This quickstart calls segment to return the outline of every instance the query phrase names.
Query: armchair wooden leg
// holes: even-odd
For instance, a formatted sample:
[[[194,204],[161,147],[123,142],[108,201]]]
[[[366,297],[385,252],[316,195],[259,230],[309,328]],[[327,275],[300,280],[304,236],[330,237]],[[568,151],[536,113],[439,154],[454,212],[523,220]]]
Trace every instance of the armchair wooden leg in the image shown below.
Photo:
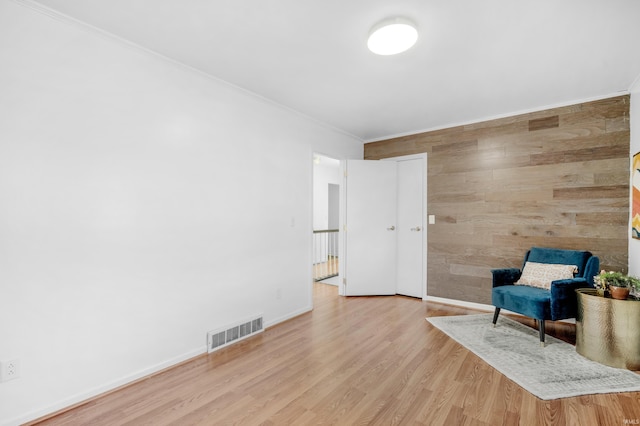
[[[493,321],[493,325],[495,328],[497,321],[501,308],[496,307],[495,311],[494,312]]]
[[[539,331],[540,343],[541,347],[545,347],[545,321],[543,320],[537,320],[539,327]]]

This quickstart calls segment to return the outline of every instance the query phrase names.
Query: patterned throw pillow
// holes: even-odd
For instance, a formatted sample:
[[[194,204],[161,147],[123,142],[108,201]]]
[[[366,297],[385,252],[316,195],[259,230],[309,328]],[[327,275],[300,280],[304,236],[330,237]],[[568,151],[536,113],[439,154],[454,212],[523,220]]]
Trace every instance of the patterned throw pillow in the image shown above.
[[[575,273],[577,273],[578,269],[575,265],[550,264],[531,262],[526,262],[519,280],[513,284],[520,285],[526,285],[550,290],[551,282],[557,280],[574,278]]]

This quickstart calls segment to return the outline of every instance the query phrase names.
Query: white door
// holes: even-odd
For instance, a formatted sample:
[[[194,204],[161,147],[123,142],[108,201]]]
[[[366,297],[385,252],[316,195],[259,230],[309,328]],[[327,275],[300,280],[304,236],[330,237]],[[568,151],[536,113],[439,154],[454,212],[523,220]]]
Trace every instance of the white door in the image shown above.
[[[396,161],[398,178],[397,185],[398,196],[397,213],[397,293],[409,296],[423,298],[423,291],[425,287],[424,272],[424,265],[426,240],[425,235],[423,202],[426,196],[424,182],[426,174],[423,159],[410,159]]]
[[[397,167],[395,162],[354,160],[346,160],[347,185],[343,185],[345,192],[345,258],[343,274],[344,294],[348,296],[363,295],[389,295],[396,294],[396,209]]]

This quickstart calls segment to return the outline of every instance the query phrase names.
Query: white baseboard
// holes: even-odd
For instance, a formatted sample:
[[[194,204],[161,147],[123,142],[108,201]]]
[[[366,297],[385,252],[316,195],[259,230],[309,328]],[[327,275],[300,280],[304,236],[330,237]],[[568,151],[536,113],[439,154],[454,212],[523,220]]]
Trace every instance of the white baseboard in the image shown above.
[[[5,423],[1,424],[7,426],[19,425],[52,414],[101,395],[114,390],[120,387],[131,384],[137,380],[144,378],[203,354],[207,353],[206,345],[202,347],[147,368],[141,370],[133,374],[122,377],[116,380],[64,399],[46,407],[29,412],[16,418],[10,419]]]
[[[85,392],[79,393],[50,405],[27,413],[15,418],[4,420],[0,420],[0,426],[17,426],[60,411],[91,399],[97,397],[121,387],[131,384],[137,380],[142,379],[196,357],[207,353],[206,344],[204,347],[196,349],[184,354],[139,371],[135,373],[94,388]],[[280,323],[311,311],[313,307],[306,307],[304,308],[264,324],[265,329],[271,327]]]
[[[440,303],[450,305],[480,310],[485,311],[494,311],[495,307],[491,305],[482,304],[478,303],[458,300],[427,295],[425,300],[428,301]]]
[[[313,307],[306,307],[304,308],[299,310],[279,318],[277,318],[264,324],[265,328],[265,329],[276,325],[280,323],[312,311]]]
[[[485,311],[492,312],[495,310],[495,306],[471,302],[464,301],[453,299],[444,298],[432,296],[428,296],[423,300],[434,302],[450,305]],[[504,309],[500,312],[514,315],[524,316],[524,315]],[[575,318],[571,318],[569,319],[558,320],[562,322],[573,324],[575,324]]]
[[[84,392],[72,396],[40,409],[35,410],[12,419],[4,420],[0,421],[0,426],[17,426],[60,411],[68,408],[72,406],[102,395],[123,386],[131,384],[137,380],[150,376],[163,370],[172,367],[208,352],[206,346],[197,349],[147,368],[141,370],[133,374],[126,376]],[[265,324],[265,328],[273,326],[279,323],[311,311],[312,307],[305,307],[305,308],[269,322]]]

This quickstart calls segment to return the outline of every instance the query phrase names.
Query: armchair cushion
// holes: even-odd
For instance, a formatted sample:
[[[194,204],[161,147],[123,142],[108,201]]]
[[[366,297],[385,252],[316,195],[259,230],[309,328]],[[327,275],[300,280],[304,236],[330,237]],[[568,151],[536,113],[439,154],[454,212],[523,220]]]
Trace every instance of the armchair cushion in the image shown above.
[[[498,287],[493,289],[492,294],[492,304],[497,307],[504,307],[510,310],[532,318],[541,319],[550,318],[551,314],[549,291],[544,289],[528,286],[507,286]]]

